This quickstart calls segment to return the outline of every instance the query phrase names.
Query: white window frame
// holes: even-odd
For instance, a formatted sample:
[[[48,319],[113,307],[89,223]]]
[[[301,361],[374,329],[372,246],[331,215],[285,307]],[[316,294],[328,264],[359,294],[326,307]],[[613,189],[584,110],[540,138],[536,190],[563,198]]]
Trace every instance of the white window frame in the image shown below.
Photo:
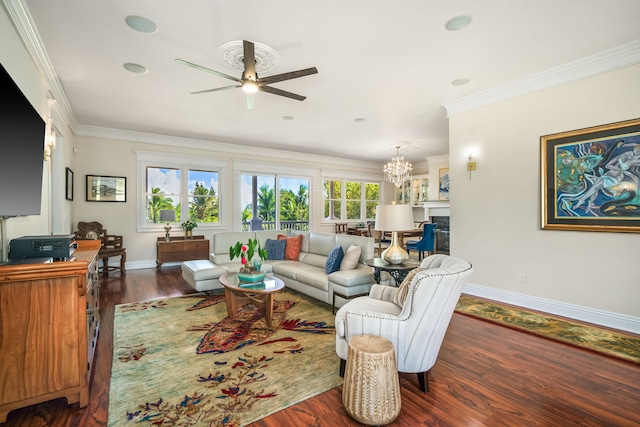
[[[364,222],[372,219],[364,218],[366,215],[366,205],[367,201],[372,201],[366,199],[366,183],[373,184],[377,183],[379,186],[379,196],[381,195],[382,183],[379,179],[379,177],[373,178],[364,174],[356,177],[350,176],[348,177],[344,176],[340,177],[334,176],[322,176],[322,184],[323,194],[322,204],[323,218],[323,224],[330,224],[338,221],[342,222],[346,221],[355,222]],[[339,200],[341,205],[340,210],[340,218],[336,219],[330,219],[324,218],[324,203],[327,199],[324,196],[324,183],[327,181],[341,181],[341,194],[339,199],[335,198],[334,200]],[[361,186],[360,200],[361,204],[360,209],[360,219],[346,219],[347,208],[346,187],[346,182],[359,182]],[[380,204],[380,199],[378,201]]]
[[[224,173],[226,161],[172,153],[164,153],[140,151],[136,151],[137,159],[137,181],[138,197],[136,197],[137,205],[137,232],[153,232],[164,231],[163,223],[149,223],[147,216],[147,167],[180,169],[181,178],[180,203],[184,206],[188,206],[189,193],[188,188],[188,170],[202,170],[218,173],[218,192],[219,214],[218,223],[198,223],[198,230],[215,230],[225,228],[223,204]]]

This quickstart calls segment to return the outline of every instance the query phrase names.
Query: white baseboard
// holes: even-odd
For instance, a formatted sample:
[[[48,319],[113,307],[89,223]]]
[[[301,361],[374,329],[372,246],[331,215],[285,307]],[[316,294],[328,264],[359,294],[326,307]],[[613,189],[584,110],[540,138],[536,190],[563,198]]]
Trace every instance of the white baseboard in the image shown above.
[[[591,308],[512,292],[468,283],[464,288],[463,293],[543,312],[586,322],[633,333],[640,334],[640,318]]]

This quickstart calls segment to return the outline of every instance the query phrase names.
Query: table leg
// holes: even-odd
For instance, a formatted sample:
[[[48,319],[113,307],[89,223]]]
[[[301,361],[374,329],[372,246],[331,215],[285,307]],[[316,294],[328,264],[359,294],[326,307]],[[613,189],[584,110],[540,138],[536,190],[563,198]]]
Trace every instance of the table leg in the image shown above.
[[[228,317],[232,319],[236,317],[235,316],[239,307],[238,306],[238,300],[237,302],[234,292],[229,289],[225,287],[225,298],[228,315]]]
[[[274,294],[272,293],[268,293],[265,297],[264,317],[267,324],[268,329],[272,329],[273,306],[274,300]]]
[[[380,269],[376,267],[374,267],[374,279],[377,284],[380,284],[381,277],[380,276]]]

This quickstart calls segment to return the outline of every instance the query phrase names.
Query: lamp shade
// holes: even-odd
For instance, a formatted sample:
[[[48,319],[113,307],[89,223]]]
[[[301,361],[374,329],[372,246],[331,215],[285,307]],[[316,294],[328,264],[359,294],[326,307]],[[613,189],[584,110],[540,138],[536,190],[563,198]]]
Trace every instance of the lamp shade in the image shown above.
[[[378,205],[376,208],[376,215],[375,230],[386,231],[392,231],[411,230],[415,228],[414,226],[413,215],[411,205],[405,204],[396,204],[394,205]]]
[[[175,222],[176,218],[176,215],[175,210],[160,210],[160,215],[159,220],[162,222]]]

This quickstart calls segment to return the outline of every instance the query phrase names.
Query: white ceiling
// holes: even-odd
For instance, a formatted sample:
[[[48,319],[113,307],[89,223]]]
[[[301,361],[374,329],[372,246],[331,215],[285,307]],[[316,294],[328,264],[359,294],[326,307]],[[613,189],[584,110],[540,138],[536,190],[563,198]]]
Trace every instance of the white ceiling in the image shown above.
[[[400,144],[404,156],[413,163],[448,152],[448,122],[442,104],[640,39],[640,0],[465,0],[449,1],[423,0],[323,0],[218,1],[116,0],[3,0],[7,2],[26,4],[78,124],[288,150],[386,163]],[[268,75],[316,66],[318,74],[274,84],[278,88],[308,97],[303,102],[259,92],[253,110],[247,110],[244,92],[239,89],[196,95],[190,92],[233,84],[229,80],[176,63],[176,57],[240,78],[240,73],[224,66],[217,58],[217,49],[227,42],[245,39],[267,45],[280,54],[280,65]],[[124,23],[127,15],[140,15],[159,25],[156,34],[137,33]],[[448,20],[458,15],[469,15],[473,22],[464,30],[453,32],[443,27]],[[148,67],[148,74],[133,74],[122,67],[127,61]],[[471,79],[468,85],[454,86],[450,82],[463,78]]]

